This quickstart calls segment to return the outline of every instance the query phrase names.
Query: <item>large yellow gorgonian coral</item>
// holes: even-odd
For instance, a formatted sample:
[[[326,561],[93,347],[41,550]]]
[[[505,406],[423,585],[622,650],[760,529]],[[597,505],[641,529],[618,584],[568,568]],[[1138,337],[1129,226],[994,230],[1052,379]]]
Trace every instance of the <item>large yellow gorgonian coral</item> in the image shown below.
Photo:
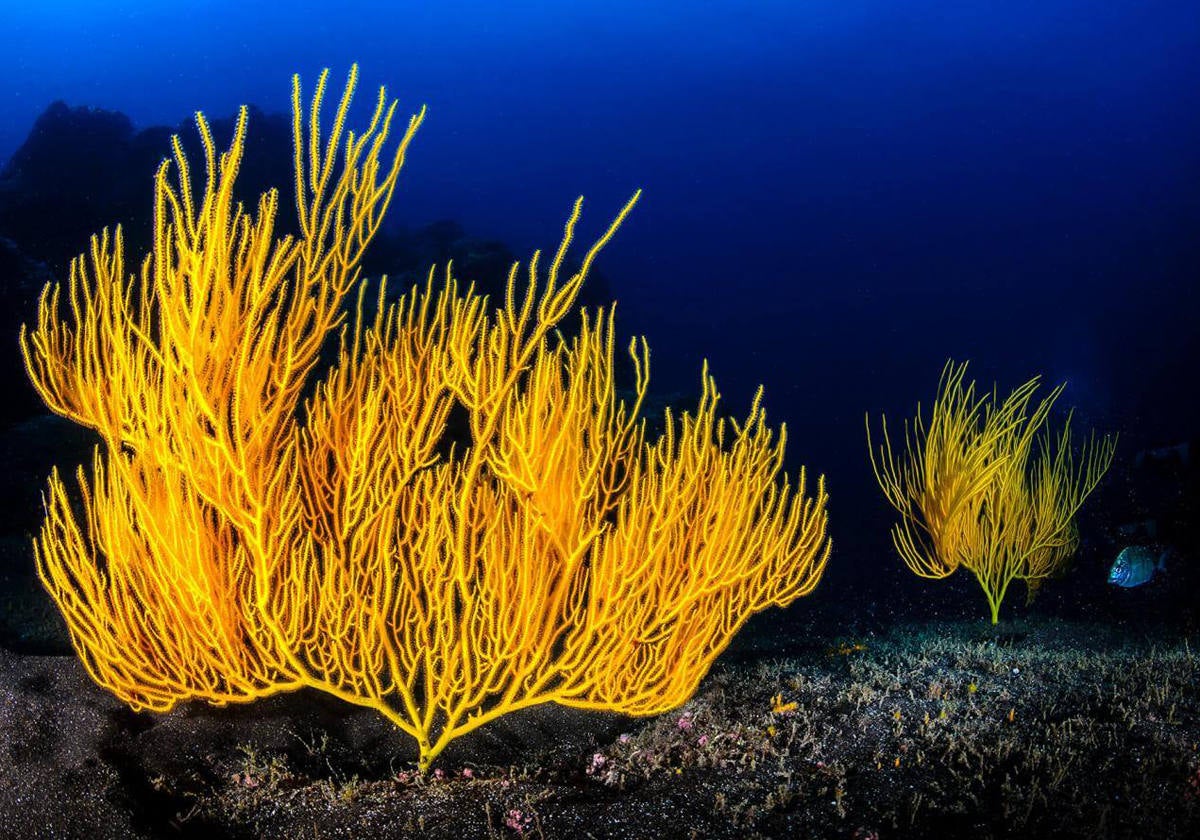
[[[378,711],[417,740],[422,769],[452,740],[507,712],[545,702],[649,716],[681,705],[740,626],[757,610],[787,604],[815,587],[829,555],[823,480],[812,498],[780,476],[785,434],[767,428],[758,396],[741,424],[717,419],[718,395],[706,369],[696,412],[667,417],[665,435],[649,443],[638,415],[649,372],[645,343],[630,344],[637,382],[632,406],[615,398],[612,311],[586,314],[568,339],[554,329],[571,310],[591,265],[638,199],[634,196],[571,274],[563,268],[582,205],[577,202],[548,266],[536,253],[524,274],[514,265],[500,308],[458,284],[448,269],[389,305],[381,283],[376,315],[364,316],[363,284],[347,324],[343,301],[359,280],[359,259],[380,223],[422,113],[412,117],[394,150],[386,152],[396,107],[381,90],[370,125],[357,135],[343,127],[358,73],[353,70],[327,136],[319,130],[326,76],[322,75],[306,114],[297,78],[293,91],[298,236],[276,234],[277,194],[270,191],[251,214],[231,198],[247,127],[243,110],[230,149],[218,156],[205,118],[197,118],[204,151],[202,191],[178,142],[155,178],[154,243],[138,274],[126,274],[120,231],[93,239],[90,255],[75,260],[65,290],[54,284],[41,297],[37,325],[20,339],[29,375],[51,410],[97,430],[103,439],[90,472],[79,468],[77,499],[56,472],[49,481],[46,522],[34,545],[40,577],[62,611],[81,659],[94,679],[136,709],[165,710],[194,697],[222,705],[309,686]],[[313,385],[324,342],[340,330],[336,363]],[[450,444],[446,424],[455,407],[469,419],[469,435]]]
[[[1013,580],[1024,580],[1031,598],[1044,579],[1061,573],[1079,544],[1075,515],[1110,466],[1115,452],[1115,439],[1090,437],[1075,460],[1068,417],[1056,438],[1045,428],[1052,407],[1065,388],[1061,384],[1035,404],[1038,377],[1025,382],[1000,403],[995,392],[976,396],[975,382],[964,384],[967,365],[946,364],[927,424],[919,408],[913,424],[905,423],[903,457],[894,454],[884,418],[882,444],[872,447],[869,417],[866,431],[875,475],[889,502],[902,514],[892,531],[894,546],[911,571],[922,577],[941,580],[963,566],[974,574],[986,596],[993,625],[998,622],[1000,606]]]

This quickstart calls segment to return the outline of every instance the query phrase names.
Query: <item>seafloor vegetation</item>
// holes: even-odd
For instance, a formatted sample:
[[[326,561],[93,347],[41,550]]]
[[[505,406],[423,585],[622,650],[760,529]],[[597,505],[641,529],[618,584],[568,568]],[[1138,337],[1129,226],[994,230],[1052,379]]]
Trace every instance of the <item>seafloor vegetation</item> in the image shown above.
[[[120,714],[124,721],[99,752],[119,781],[103,797],[143,836],[500,838],[773,837],[886,838],[911,837],[1194,837],[1200,826],[1200,665],[1186,636],[1137,633],[1118,627],[1043,617],[990,628],[976,622],[905,625],[876,637],[838,638],[753,632],[713,670],[695,697],[678,712],[646,721],[544,708],[513,716],[456,743],[425,777],[403,758],[406,744],[370,713],[343,715],[312,693],[223,710],[194,706],[163,717]]]

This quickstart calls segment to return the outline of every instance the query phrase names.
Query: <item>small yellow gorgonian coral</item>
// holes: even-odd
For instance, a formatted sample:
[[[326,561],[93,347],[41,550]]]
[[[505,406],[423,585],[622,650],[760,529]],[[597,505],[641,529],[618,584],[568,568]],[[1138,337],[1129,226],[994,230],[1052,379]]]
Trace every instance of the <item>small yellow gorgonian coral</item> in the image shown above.
[[[895,548],[911,571],[932,580],[947,577],[962,566],[976,577],[987,598],[992,624],[998,623],[1000,606],[1012,581],[1023,580],[1031,596],[1045,579],[1062,572],[1079,544],[1075,515],[1112,463],[1116,439],[1090,437],[1077,455],[1073,449],[1069,417],[1056,436],[1048,430],[1049,413],[1065,386],[1056,387],[1039,401],[1033,400],[1040,380],[1031,378],[1001,402],[994,391],[977,396],[974,382],[965,383],[966,365],[947,363],[928,420],[920,414],[904,427],[904,454],[895,455],[884,418],[882,441],[877,449],[871,446],[869,417],[866,430],[875,474],[886,498],[902,515],[892,531]]]

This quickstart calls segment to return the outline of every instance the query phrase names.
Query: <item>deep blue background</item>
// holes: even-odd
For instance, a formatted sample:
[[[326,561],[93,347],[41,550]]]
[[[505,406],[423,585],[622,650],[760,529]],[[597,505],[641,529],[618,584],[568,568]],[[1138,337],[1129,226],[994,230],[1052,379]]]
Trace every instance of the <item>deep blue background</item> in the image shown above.
[[[336,89],[351,61],[361,62],[364,104],[377,84],[387,84],[407,109],[430,106],[392,212],[405,225],[455,217],[474,235],[503,238],[520,251],[554,246],[574,195],[586,194],[586,230],[599,229],[637,186],[645,199],[601,260],[619,301],[621,326],[650,338],[655,389],[689,391],[706,356],[732,411],[741,413],[757,383],[765,384],[769,419],[790,426],[789,464],[827,473],[842,575],[868,569],[887,548],[886,511],[864,457],[863,412],[909,415],[918,399],[928,404],[946,358],[970,359],[978,379],[1007,389],[1038,373],[1070,383],[1065,398],[1085,424],[1122,435],[1121,458],[1198,434],[1197,324],[1200,253],[1200,5],[1156,0],[1084,0],[732,2],[335,2],[159,4],[3,0],[0,10],[0,161],[13,152],[52,99],[127,112],[139,126],[179,123],[196,109],[222,117],[244,102],[286,112],[293,71],[310,83],[323,65],[333,68]]]

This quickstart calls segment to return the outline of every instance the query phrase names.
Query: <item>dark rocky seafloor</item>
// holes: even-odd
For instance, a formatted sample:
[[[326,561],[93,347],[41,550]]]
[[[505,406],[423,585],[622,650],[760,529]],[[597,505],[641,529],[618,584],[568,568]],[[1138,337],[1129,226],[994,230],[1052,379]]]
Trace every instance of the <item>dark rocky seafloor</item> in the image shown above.
[[[974,621],[904,625],[867,637],[837,637],[776,618],[768,629],[750,627],[726,653],[689,704],[676,712],[647,720],[545,707],[514,714],[452,744],[425,778],[414,773],[414,747],[382,718],[310,692],[220,709],[194,703],[165,715],[133,713],[91,683],[74,657],[0,654],[0,838],[36,838],[571,838],[734,837],[895,838],[937,837],[1190,838],[1200,836],[1200,666],[1189,634],[1034,617],[993,627]]]

